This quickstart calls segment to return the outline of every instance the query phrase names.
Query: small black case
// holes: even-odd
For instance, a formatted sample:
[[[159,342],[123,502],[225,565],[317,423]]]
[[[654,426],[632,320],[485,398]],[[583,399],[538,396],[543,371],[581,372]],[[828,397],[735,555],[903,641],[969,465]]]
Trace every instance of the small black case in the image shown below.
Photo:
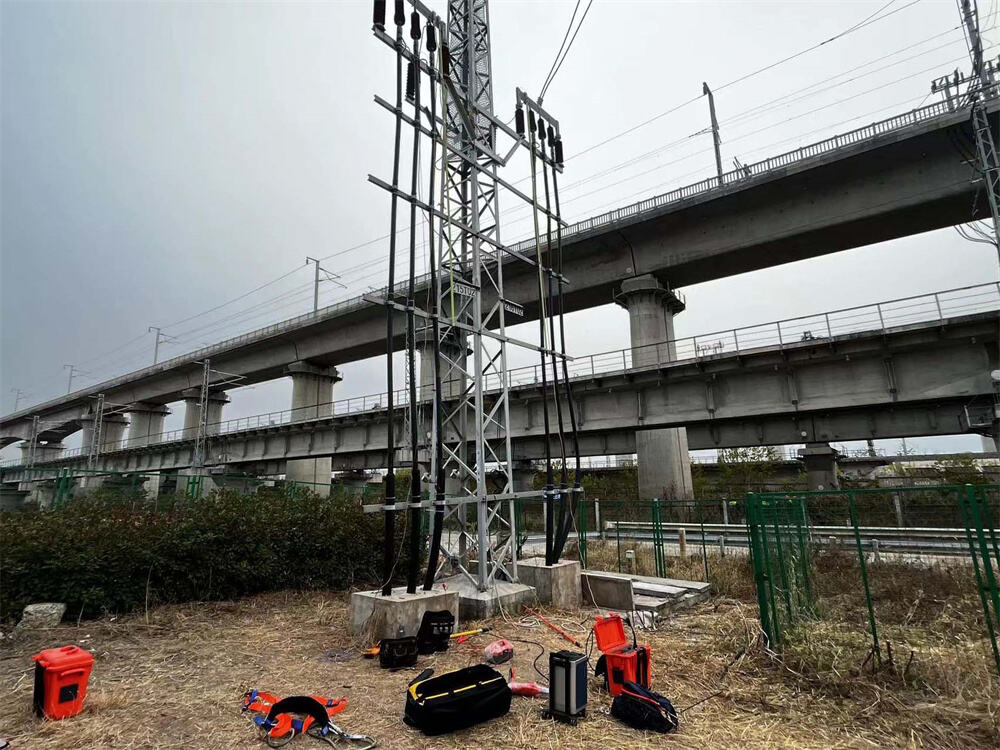
[[[416,665],[418,652],[416,637],[409,636],[398,638],[384,639],[380,640],[379,655],[379,663],[381,668],[394,670]]]
[[[448,609],[440,611],[425,611],[417,635],[417,647],[420,654],[429,654],[447,650],[451,635],[454,631],[455,617]]]

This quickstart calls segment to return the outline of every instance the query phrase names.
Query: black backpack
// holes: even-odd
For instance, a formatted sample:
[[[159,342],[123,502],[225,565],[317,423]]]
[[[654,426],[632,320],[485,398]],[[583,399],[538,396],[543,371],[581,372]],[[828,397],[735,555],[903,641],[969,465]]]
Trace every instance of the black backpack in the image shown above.
[[[632,728],[667,733],[674,732],[678,729],[679,721],[676,711],[668,699],[633,682],[625,682],[623,690],[613,701],[610,714]]]

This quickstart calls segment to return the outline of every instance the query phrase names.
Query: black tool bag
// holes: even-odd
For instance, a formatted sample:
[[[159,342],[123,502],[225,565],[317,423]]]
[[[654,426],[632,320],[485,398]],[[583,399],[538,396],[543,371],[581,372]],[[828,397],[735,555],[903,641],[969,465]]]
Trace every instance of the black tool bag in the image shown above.
[[[418,655],[417,638],[412,636],[398,638],[381,639],[379,649],[379,659],[380,667],[394,670],[416,665]]]
[[[418,650],[420,654],[427,654],[447,650],[451,634],[454,630],[455,616],[448,610],[440,611],[425,611],[417,635]]]
[[[676,731],[680,723],[676,711],[668,699],[633,682],[625,682],[622,692],[613,700],[611,710],[613,716],[632,728],[667,733]]]
[[[413,681],[408,688],[404,716],[405,723],[419,729],[426,735],[438,735],[469,727],[506,714],[510,708],[512,694],[506,680],[499,672],[484,664],[481,664],[431,677],[432,670],[426,670]]]

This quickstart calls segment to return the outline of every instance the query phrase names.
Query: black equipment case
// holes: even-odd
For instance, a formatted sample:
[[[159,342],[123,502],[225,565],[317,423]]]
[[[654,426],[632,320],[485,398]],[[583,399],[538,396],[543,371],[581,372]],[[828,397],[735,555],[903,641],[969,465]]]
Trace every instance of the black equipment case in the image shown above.
[[[379,647],[379,658],[380,668],[394,670],[416,665],[418,653],[417,638],[413,636],[381,639]]]
[[[449,610],[425,611],[417,635],[417,644],[419,653],[424,655],[447,650],[452,632],[455,624],[455,617]]]
[[[486,665],[481,664],[430,677],[432,670],[426,670],[413,681],[408,688],[404,716],[405,723],[419,729],[426,735],[438,735],[465,728],[507,714],[510,708],[512,693],[503,675]]]

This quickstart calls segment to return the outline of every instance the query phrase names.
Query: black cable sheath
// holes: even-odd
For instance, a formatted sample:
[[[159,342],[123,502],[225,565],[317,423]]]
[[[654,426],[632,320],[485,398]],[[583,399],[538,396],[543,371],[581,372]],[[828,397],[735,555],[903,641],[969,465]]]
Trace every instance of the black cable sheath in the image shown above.
[[[550,347],[549,356],[552,368],[554,398],[561,467],[559,489],[553,504],[558,507],[558,521],[554,525],[553,564],[558,561],[562,550],[557,541],[563,529],[568,523],[568,509],[566,499],[568,484],[564,428],[559,379],[559,370],[555,348],[555,302],[553,292],[553,277],[552,270],[554,254],[553,250],[551,204],[548,176],[548,160],[546,156],[546,124],[540,119],[538,124],[540,137],[540,146],[546,217],[546,234],[547,266],[545,270],[547,302],[549,314],[548,319]],[[556,282],[561,286],[561,279]]]
[[[560,351],[562,355],[562,366],[569,414],[575,466],[571,507],[567,522],[558,537],[556,547],[557,554],[561,554],[566,542],[578,510],[582,494],[581,489],[582,485],[581,462],[577,416],[566,356],[566,342],[564,316],[565,307],[564,300],[564,286],[561,280],[563,272],[563,253],[560,204],[558,186],[557,171],[553,165],[552,176],[553,197],[556,219],[556,270],[560,279],[557,302],[560,334]],[[550,134],[549,142],[553,162],[561,162],[561,135],[553,139]]]
[[[410,204],[409,253],[409,273],[408,277],[406,323],[407,327],[407,348],[406,352],[409,384],[411,463],[409,499],[409,557],[407,575],[407,593],[412,594],[416,592],[419,573],[419,548],[421,512],[421,479],[419,463],[419,420],[418,415],[415,355],[415,302],[417,207],[415,199]],[[415,198],[418,191],[420,131],[420,16],[415,10],[411,16],[412,60],[410,67],[413,73],[413,135],[410,195]]]
[[[396,39],[397,64],[396,77],[396,103],[393,168],[389,248],[389,266],[386,305],[386,336],[387,358],[386,367],[387,389],[387,472],[385,481],[383,573],[382,594],[387,597],[391,594],[394,563],[393,554],[395,547],[395,466],[394,457],[395,449],[393,373],[394,339],[394,312],[391,303],[394,295],[397,216],[397,194],[399,171],[403,77],[403,47],[402,24],[398,13],[402,3],[397,1],[395,19],[397,24]]]
[[[545,553],[546,565],[553,565],[552,554],[554,534],[552,498],[553,482],[553,475],[550,442],[548,438],[550,427],[548,407],[548,388],[545,355],[545,293],[543,275],[537,231],[537,188],[535,138],[536,124],[533,111],[529,110],[528,114],[529,124],[529,147],[531,163],[531,172],[533,204],[532,209],[535,215],[536,233],[536,254],[538,262],[539,347],[540,353],[543,417],[543,426],[545,437],[545,451],[546,483],[543,492],[543,503],[546,515],[545,522]]]
[[[436,473],[434,479],[435,502],[434,523],[423,588],[428,592],[432,589],[439,559],[445,506],[445,472],[443,462],[442,407],[442,392],[440,350],[440,331],[439,318],[441,314],[440,289],[435,246],[434,215],[431,211],[428,215],[429,231],[429,270],[433,300],[431,324],[433,341],[434,408],[433,413],[434,450]],[[432,131],[437,131],[437,104],[436,89],[437,83],[434,71],[434,61],[436,46],[432,25],[428,24],[427,31],[428,64],[430,69],[430,118]],[[428,203],[433,205],[435,186],[435,171],[437,139],[432,137],[431,142],[429,194]],[[446,138],[446,130],[442,128],[442,135]],[[446,157],[444,149],[441,154]]]

